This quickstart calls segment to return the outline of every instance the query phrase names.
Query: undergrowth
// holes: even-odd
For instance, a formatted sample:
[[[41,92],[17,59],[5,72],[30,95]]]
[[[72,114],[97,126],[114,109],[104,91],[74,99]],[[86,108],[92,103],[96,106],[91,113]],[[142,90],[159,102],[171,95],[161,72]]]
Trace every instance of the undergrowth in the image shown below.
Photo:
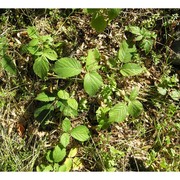
[[[179,101],[180,97],[179,66],[172,65],[172,54],[171,45],[175,38],[176,29],[179,25],[177,9],[163,9],[44,9],[38,10],[28,9],[2,9],[0,20],[0,126],[0,162],[0,171],[52,171],[56,172],[85,171],[179,171],[179,124],[180,116]]]

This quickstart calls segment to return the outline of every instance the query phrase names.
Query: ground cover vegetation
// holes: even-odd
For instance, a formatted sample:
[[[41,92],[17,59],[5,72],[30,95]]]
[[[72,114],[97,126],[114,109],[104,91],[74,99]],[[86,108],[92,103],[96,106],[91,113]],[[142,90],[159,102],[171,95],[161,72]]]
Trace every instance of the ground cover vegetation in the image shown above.
[[[176,30],[179,25],[179,9],[174,9],[0,9],[0,163],[0,171],[51,171],[55,172],[84,171],[179,171],[179,149],[180,111],[179,106],[180,92],[179,75],[180,67],[172,63],[173,52],[171,46],[175,39]]]

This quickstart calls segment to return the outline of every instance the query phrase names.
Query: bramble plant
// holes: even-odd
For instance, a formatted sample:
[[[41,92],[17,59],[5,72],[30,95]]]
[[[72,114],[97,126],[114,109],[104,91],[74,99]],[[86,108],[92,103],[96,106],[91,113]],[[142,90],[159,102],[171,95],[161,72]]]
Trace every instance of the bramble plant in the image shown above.
[[[131,26],[127,26],[126,25],[125,30],[130,32],[135,35],[134,41],[139,42],[140,48],[147,54],[149,54],[152,49],[153,46],[155,42],[157,36],[155,32],[148,31],[147,29],[143,27],[141,28],[137,26],[133,26],[129,25]]]
[[[58,77],[64,79],[79,75],[82,71],[82,66],[80,62],[74,58],[65,57],[61,58],[58,61],[58,56],[56,52],[50,47],[53,46],[53,38],[49,36],[41,36],[39,35],[34,27],[29,27],[27,31],[29,36],[32,40],[28,44],[27,48],[30,53],[35,56],[35,61],[33,65],[33,69],[36,75],[37,74],[40,78],[44,79],[47,75],[49,71],[51,66],[53,71],[55,72]],[[98,62],[100,59],[100,55],[97,49],[93,49],[95,50],[90,50],[88,51],[88,55],[86,59],[86,63],[85,67],[86,69],[86,73],[84,79],[84,88],[87,93],[91,96],[95,95],[103,83],[103,81],[100,75],[97,71],[100,67],[98,66]],[[52,61],[56,61],[52,67],[48,60]]]
[[[118,58],[123,64],[120,70],[120,73],[124,76],[133,76],[141,74],[145,69],[146,68],[142,68],[140,64],[136,63],[133,62],[133,60],[136,54],[137,54],[137,50],[135,44],[131,47],[129,47],[129,43],[128,45],[127,41],[123,40],[121,44],[120,43],[120,48],[118,52]]]
[[[61,134],[59,144],[54,147],[54,149],[48,151],[46,155],[46,160],[51,164],[46,165],[42,164],[38,166],[37,167],[37,171],[47,171],[62,172],[79,169],[82,165],[80,158],[76,157],[75,157],[77,153],[78,149],[76,148],[71,148],[68,155],[67,154],[67,147],[70,143],[70,138],[72,137],[77,140],[81,142],[87,141],[90,137],[90,133],[88,128],[87,127],[83,125],[79,125],[74,128],[71,127],[71,121],[67,118],[65,118],[62,122],[62,129],[63,133]]]
[[[27,46],[27,51],[28,49],[29,53],[36,57],[33,65],[33,69],[36,75],[37,75],[42,79],[43,79],[48,76],[47,75],[50,69],[50,65],[49,60],[52,61],[56,61],[58,57],[58,56],[55,50],[53,50],[53,46],[54,46],[53,42],[53,38],[49,35],[40,36],[37,31],[35,27],[28,27],[27,32],[31,40]]]
[[[178,77],[174,75],[171,78],[170,74],[169,76],[165,75],[161,77],[160,80],[159,84],[156,83],[157,89],[158,92],[163,96],[169,95],[173,100],[178,101],[179,101],[180,97],[180,90],[179,90],[177,85],[179,81]]]
[[[139,92],[139,88],[138,87],[134,87],[136,88],[133,88],[129,96],[124,93],[126,92],[122,91],[121,90],[121,95],[124,96],[124,101],[120,102],[115,105],[111,107],[103,106],[105,107],[99,107],[97,111],[96,110],[96,115],[98,123],[99,123],[98,128],[103,129],[107,128],[111,124],[117,122],[115,123],[123,122],[129,115],[133,117],[133,118],[137,118],[141,113],[143,111],[143,107],[142,103],[138,100],[137,100]]]
[[[37,95],[38,96],[34,99],[41,102],[40,107],[36,109],[34,113],[34,117],[38,119],[43,122],[46,122],[50,117],[51,119],[51,115],[55,109],[59,109],[59,110],[62,114],[64,116],[74,117],[78,115],[78,105],[77,101],[73,98],[70,97],[69,92],[68,94],[65,90],[61,90],[56,93],[58,94],[47,92],[49,91],[44,90],[44,91]]]
[[[88,55],[86,59],[86,63],[85,67],[86,69],[86,73],[84,79],[84,88],[87,93],[91,96],[95,95],[103,83],[102,77],[100,75],[97,71],[99,69],[98,62],[100,59],[100,55],[97,49],[93,49],[95,50],[90,50],[88,51]],[[77,60],[73,58],[62,58],[56,62],[54,66],[54,71],[58,76],[60,78],[67,78],[75,76],[81,73],[83,69],[81,63]]]

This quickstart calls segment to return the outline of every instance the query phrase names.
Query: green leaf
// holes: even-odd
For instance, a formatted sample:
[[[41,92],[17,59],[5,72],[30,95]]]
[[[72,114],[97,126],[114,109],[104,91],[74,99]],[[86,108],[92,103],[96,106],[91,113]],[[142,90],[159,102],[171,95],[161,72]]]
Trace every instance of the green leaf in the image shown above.
[[[113,106],[109,112],[109,122],[120,122],[124,121],[127,116],[128,116],[127,105],[124,103],[120,103],[116,104],[114,107]]]
[[[167,89],[162,87],[158,87],[157,89],[158,91],[161,95],[165,95],[167,93]]]
[[[91,71],[99,69],[98,63],[100,59],[100,54],[97,49],[92,49],[88,51],[88,55],[86,61],[86,67],[88,71]]]
[[[43,52],[39,51],[38,52],[39,48],[38,46],[28,46],[27,49],[32,55],[41,55],[42,53]]]
[[[59,164],[58,163],[54,163],[54,168],[53,166],[54,171],[52,172],[58,172],[59,170]]]
[[[1,62],[2,68],[10,74],[12,75],[16,75],[17,74],[16,67],[14,63],[10,57],[6,55],[5,54],[2,58]]]
[[[120,61],[126,63],[131,61],[132,55],[129,51],[129,48],[127,43],[124,39],[123,41],[120,45],[120,48],[118,52],[118,57]]]
[[[69,97],[69,93],[68,93],[64,90],[60,90],[60,92],[59,90],[57,94],[60,99],[65,99],[66,101]]]
[[[132,100],[134,101],[130,101],[128,105],[128,112],[132,117],[136,117],[139,116],[143,109],[143,105],[137,100]]]
[[[151,32],[146,29],[147,28],[142,27],[141,31],[141,35],[145,38],[151,38]]]
[[[79,141],[83,142],[88,140],[90,136],[89,137],[89,133],[90,133],[88,128],[87,127],[83,125],[80,125],[78,126],[73,129],[72,128],[71,135],[72,137]]]
[[[69,98],[67,101],[68,105],[73,109],[77,110],[78,108],[78,104],[76,100],[72,98]]]
[[[55,61],[53,60],[57,60],[58,56],[56,52],[53,50],[49,48],[47,50],[46,48],[43,52],[43,55],[46,57],[50,60]]]
[[[42,172],[42,168],[41,170],[40,166],[36,166],[36,171],[38,172]]]
[[[74,171],[78,171],[83,168],[83,165],[80,158],[79,157],[75,157],[74,159],[73,157],[73,166],[72,170]]]
[[[35,61],[33,65],[33,69],[36,75],[37,75],[42,79],[44,79],[46,77],[49,70],[49,63],[47,59],[45,57],[41,56],[42,57],[38,57],[36,60],[35,58]]]
[[[39,40],[36,38],[37,39],[33,39],[29,42],[28,46],[32,46],[30,47],[37,46],[39,44]]]
[[[90,72],[85,75],[84,82],[84,88],[87,93],[91,96],[95,95],[99,89],[103,84],[103,82],[102,77],[95,71],[91,71],[93,72]]]
[[[65,118],[62,123],[62,128],[64,132],[69,132],[71,127],[71,123],[69,119],[67,118]]]
[[[96,9],[86,8],[88,9],[84,9],[84,12],[91,14],[98,13],[96,12],[100,11],[100,9]]]
[[[173,100],[178,101],[180,100],[180,90],[172,89],[169,95],[170,95]]]
[[[71,77],[77,75],[81,73],[82,67],[80,63],[80,62],[75,59],[71,58],[61,58],[60,60],[56,61],[54,68],[54,72],[60,77],[65,78]]]
[[[143,39],[143,40],[140,45],[140,46],[145,52],[147,54],[150,52],[153,46],[153,42],[155,42],[151,39]]]
[[[134,87],[130,94],[130,98],[128,99],[132,100],[130,101],[135,100],[139,93],[139,87],[135,87],[135,89]]]
[[[128,64],[124,64],[121,69],[120,71],[123,76],[133,76],[138,75],[142,73],[144,69],[138,64],[132,63],[126,63]]]
[[[128,26],[127,25],[126,30],[132,33],[133,34],[137,35],[141,35],[141,29],[137,26]]]
[[[70,142],[70,137],[68,133],[64,133],[61,135],[60,142],[65,148]]]
[[[53,156],[53,161],[58,163],[59,162],[60,162],[65,158],[66,154],[66,149],[65,148],[61,149],[58,145],[56,146],[54,147],[56,148],[54,148],[52,156]]]
[[[52,44],[53,40],[53,39],[50,35],[46,35],[44,36],[40,36],[40,39],[44,42],[48,43],[48,45]]]
[[[49,150],[46,155],[46,159],[51,163],[53,162],[52,156],[52,152],[53,151]]]
[[[77,153],[77,148],[71,148],[70,152],[69,153],[68,157],[71,158],[75,157]]]
[[[78,115],[78,114],[77,110],[72,108],[68,105],[67,101],[63,100],[64,101],[59,102],[60,107],[60,111],[63,112],[63,115],[66,116],[74,117]]]
[[[66,158],[66,159],[64,163],[64,164],[66,167],[66,172],[69,172],[71,170],[73,163],[73,159],[71,158]]]
[[[46,116],[47,118],[49,113],[50,115],[50,111],[53,111],[54,110],[54,106],[50,103],[46,104],[36,109],[34,113],[34,117],[39,119],[40,117],[41,120],[45,118]]]
[[[55,97],[51,94],[48,92],[43,92],[39,94],[38,94],[36,98],[35,99],[35,100],[47,102],[56,100],[55,99]]]
[[[29,27],[28,26],[27,32],[30,38],[38,38],[38,34],[35,27],[33,26]]]
[[[64,164],[59,167],[59,172],[66,172],[66,165]]]
[[[96,31],[99,32],[99,33],[104,31],[107,25],[107,23],[102,15],[95,14],[95,16],[94,14],[91,21],[91,25],[94,29],[95,28]]]
[[[121,11],[121,9],[108,9],[108,16],[109,20],[112,20],[118,16]]]
[[[43,171],[44,172],[48,172],[53,171],[53,169],[52,165],[49,165],[45,167]]]
[[[0,41],[0,55],[3,56],[7,51],[9,44],[8,45],[8,40],[5,36],[1,36]]]
[[[144,38],[143,37],[142,35],[138,35],[135,39],[135,41],[140,41]]]

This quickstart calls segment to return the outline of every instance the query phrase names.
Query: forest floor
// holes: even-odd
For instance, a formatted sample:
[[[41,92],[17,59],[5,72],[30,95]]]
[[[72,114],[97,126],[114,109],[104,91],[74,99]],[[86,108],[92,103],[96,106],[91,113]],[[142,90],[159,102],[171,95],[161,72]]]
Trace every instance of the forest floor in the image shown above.
[[[113,171],[179,171],[180,148],[179,144],[180,116],[180,90],[179,77],[180,67],[172,64],[172,51],[171,46],[175,39],[176,28],[179,24],[179,10],[173,9],[121,9],[115,17],[108,21],[103,31],[99,32],[94,27],[101,28],[101,26],[109,16],[106,9],[100,9],[95,12],[88,13],[82,9],[0,9],[0,15],[0,163],[0,171]],[[51,68],[62,57],[67,57],[78,60],[82,67],[81,75],[80,73],[72,77],[58,78]],[[53,48],[53,53],[47,55],[49,64],[42,69],[34,65],[38,55],[32,53],[34,47],[31,42],[34,37],[33,42],[41,48]],[[98,66],[95,72],[99,72],[95,77],[98,81],[86,86],[83,82],[85,78],[91,67],[87,68],[87,56],[98,60]],[[68,105],[65,97],[60,103],[53,95],[60,91],[64,93],[67,92],[73,103]],[[139,70],[122,71],[130,61]],[[38,95],[46,91],[52,95],[45,96],[46,100],[38,100]],[[102,18],[100,22],[91,22],[96,15]],[[79,124],[83,128],[74,134]],[[35,28],[35,33],[30,35],[31,27]],[[68,122],[71,123],[72,130],[68,129]],[[128,47],[126,42],[134,44]],[[87,126],[88,135],[84,131]],[[145,34],[139,34],[141,30]],[[130,25],[132,29],[127,30]],[[123,113],[128,108],[127,113]],[[39,44],[41,39],[43,43]]]

